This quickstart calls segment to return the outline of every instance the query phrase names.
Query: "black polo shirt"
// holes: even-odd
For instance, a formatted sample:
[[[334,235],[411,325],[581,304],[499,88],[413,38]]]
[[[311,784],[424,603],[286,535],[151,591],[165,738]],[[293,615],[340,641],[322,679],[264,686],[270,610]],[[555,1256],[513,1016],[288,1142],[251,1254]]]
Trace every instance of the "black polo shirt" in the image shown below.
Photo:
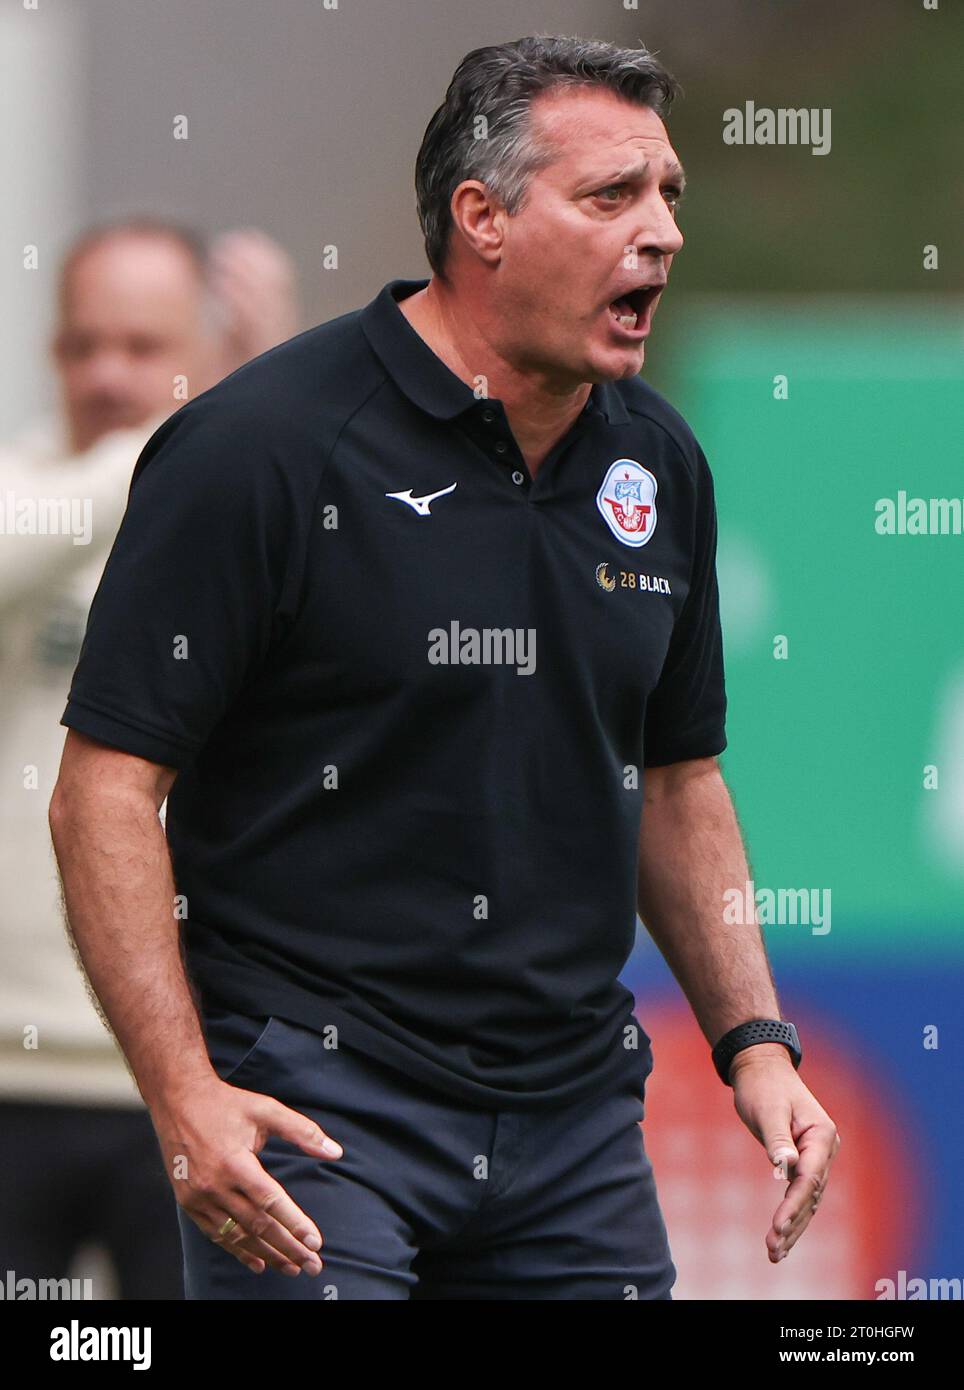
[[[102,742],[179,770],[165,814],[189,973],[203,1007],[279,1016],[313,1028],[463,1101],[502,1109],[574,1101],[610,1085],[641,1084],[653,1064],[647,1036],[634,1022],[632,994],[616,980],[633,946],[643,768],[723,751],[725,700],[715,565],[716,521],[711,472],[684,420],[640,378],[596,385],[584,412],[531,478],[498,399],[477,398],[410,326],[396,304],[427,281],[393,280],[365,307],[307,331],[256,359],[179,410],[152,435],[135,467],[127,509],[95,598],[62,722]]]

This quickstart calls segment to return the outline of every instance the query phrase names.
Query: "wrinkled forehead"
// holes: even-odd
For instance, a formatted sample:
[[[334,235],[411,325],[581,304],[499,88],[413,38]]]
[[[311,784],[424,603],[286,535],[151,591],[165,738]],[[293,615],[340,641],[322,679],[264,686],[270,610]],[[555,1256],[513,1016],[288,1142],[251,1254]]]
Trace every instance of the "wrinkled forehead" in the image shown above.
[[[643,158],[657,165],[679,163],[662,119],[652,108],[629,101],[608,90],[594,87],[557,87],[539,95],[530,106],[530,130],[552,159],[544,168],[555,178],[579,177],[582,172],[607,165],[638,165]]]

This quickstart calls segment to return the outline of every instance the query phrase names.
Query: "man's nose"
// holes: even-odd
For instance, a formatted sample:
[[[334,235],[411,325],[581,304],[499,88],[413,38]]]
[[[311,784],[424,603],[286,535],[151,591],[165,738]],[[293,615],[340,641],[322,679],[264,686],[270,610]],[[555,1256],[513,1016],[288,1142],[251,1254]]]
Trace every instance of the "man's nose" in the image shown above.
[[[641,253],[650,256],[673,256],[682,248],[684,238],[672,212],[662,197],[660,197],[640,234],[638,246]]]

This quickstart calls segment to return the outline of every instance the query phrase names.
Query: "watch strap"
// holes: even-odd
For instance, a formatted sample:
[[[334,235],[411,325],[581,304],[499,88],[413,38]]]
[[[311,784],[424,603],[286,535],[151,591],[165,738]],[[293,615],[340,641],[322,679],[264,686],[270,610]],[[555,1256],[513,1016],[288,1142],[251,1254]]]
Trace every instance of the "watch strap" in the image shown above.
[[[764,1019],[753,1019],[736,1026],[721,1037],[712,1050],[712,1059],[723,1084],[730,1085],[729,1074],[730,1064],[737,1053],[758,1043],[775,1042],[783,1044],[789,1050],[795,1070],[799,1066],[803,1056],[796,1028],[792,1023],[780,1020]]]

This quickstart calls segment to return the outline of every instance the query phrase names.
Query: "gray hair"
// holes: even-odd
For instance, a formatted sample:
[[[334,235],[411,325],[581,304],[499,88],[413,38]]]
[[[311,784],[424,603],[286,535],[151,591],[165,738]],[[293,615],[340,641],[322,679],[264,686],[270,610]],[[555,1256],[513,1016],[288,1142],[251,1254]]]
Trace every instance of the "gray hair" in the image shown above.
[[[522,208],[532,175],[552,163],[560,151],[534,136],[529,119],[532,100],[541,93],[559,87],[598,87],[610,90],[627,101],[648,107],[664,118],[681,87],[646,48],[623,48],[607,42],[566,36],[534,35],[509,43],[478,48],[467,54],[457,66],[443,101],[426,128],[416,163],[415,180],[418,214],[430,267],[443,280],[451,222],[450,203],[456,187],[466,179],[480,180],[512,216]]]

